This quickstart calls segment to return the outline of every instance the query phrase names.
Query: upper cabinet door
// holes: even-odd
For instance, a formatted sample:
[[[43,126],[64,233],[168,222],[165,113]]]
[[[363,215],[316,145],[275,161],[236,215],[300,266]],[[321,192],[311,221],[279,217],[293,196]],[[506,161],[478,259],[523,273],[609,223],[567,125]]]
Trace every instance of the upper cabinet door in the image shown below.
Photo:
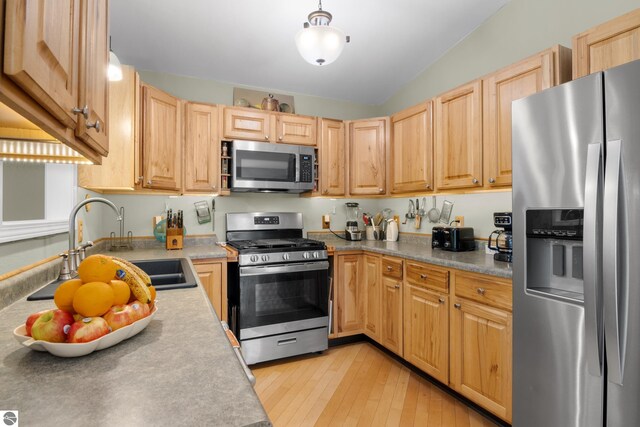
[[[327,119],[320,119],[321,134],[319,155],[320,159],[320,193],[324,196],[345,196],[345,137],[344,124],[342,121]]]
[[[217,190],[219,156],[218,115],[218,108],[214,105],[188,103],[186,107],[184,153],[185,157],[184,192],[213,192]]]
[[[277,142],[314,146],[317,144],[317,121],[316,117],[287,114],[278,114],[277,119],[276,133],[277,135]]]
[[[18,0],[8,0],[6,4],[4,66],[4,73],[62,123],[69,128],[76,128],[77,116],[72,110],[78,106],[78,63],[80,8],[78,0],[35,1]]]
[[[349,122],[349,187],[351,195],[384,195],[386,191],[386,150],[389,128],[389,118],[380,118],[376,119],[362,120]]]
[[[108,2],[103,0],[87,0],[81,2],[80,48],[79,98],[78,105],[88,106],[88,118],[80,115],[75,134],[97,152],[102,155],[108,155],[108,129],[107,125],[108,115],[108,78],[107,73],[109,61],[108,38]]]
[[[573,78],[575,79],[595,72],[600,71],[635,60],[640,59],[640,8],[597,26],[573,37]]]
[[[152,189],[181,190],[181,180],[182,142],[180,100],[151,86],[143,85],[143,124],[142,141],[143,187]]]
[[[392,134],[390,167],[391,181],[391,193],[397,193],[418,192],[433,189],[432,174],[433,135],[432,118],[432,100],[399,112],[391,117]]]
[[[435,124],[436,143],[435,147],[436,169],[436,188],[442,189],[482,187],[482,84],[481,80],[477,80],[440,95],[436,99]]]
[[[275,116],[267,112],[231,107],[224,108],[223,119],[223,137],[229,139],[239,139],[270,142],[275,142],[271,132],[275,124],[271,125],[271,119],[275,120]]]

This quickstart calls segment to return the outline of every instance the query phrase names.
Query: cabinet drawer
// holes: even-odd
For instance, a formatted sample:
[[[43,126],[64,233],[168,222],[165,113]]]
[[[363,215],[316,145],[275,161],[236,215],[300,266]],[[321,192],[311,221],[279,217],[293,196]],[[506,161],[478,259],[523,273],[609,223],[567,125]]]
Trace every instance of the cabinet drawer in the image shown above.
[[[383,257],[382,260],[382,273],[384,276],[402,279],[403,275],[403,263],[401,259],[395,259]]]
[[[484,276],[466,274],[457,272],[455,276],[455,292],[456,296],[476,301],[487,305],[510,310],[512,309],[512,287],[510,281]]]
[[[407,262],[406,267],[406,278],[408,283],[416,286],[430,288],[437,290],[448,292],[449,286],[449,274],[448,270],[438,268],[425,264],[414,262]]]

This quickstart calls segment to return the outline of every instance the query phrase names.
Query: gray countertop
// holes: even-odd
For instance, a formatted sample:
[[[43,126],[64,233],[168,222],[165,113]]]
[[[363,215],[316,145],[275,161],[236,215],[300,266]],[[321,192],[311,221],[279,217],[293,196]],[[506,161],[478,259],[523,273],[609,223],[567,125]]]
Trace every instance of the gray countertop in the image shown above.
[[[23,425],[154,425],[267,426],[271,424],[231,347],[202,286],[189,289],[161,291],[157,296],[158,312],[147,328],[139,334],[115,346],[83,357],[65,359],[27,349],[14,340],[12,331],[33,312],[54,307],[53,300],[29,302],[22,298],[0,311],[0,376],[2,383],[0,390],[1,410],[19,410],[19,418]],[[209,246],[185,248],[181,251],[167,251],[163,249],[143,249],[117,254],[130,259],[148,259],[166,257],[218,258],[226,256],[224,249]]]
[[[494,260],[492,256],[480,250],[464,252],[452,252],[439,249],[432,249],[426,238],[423,242],[417,240],[404,242],[368,241],[364,240],[356,242],[348,241],[324,235],[315,235],[311,237],[323,241],[329,246],[333,246],[336,252],[354,250],[365,250],[386,255],[394,256],[467,271],[507,278],[512,278],[512,264]]]

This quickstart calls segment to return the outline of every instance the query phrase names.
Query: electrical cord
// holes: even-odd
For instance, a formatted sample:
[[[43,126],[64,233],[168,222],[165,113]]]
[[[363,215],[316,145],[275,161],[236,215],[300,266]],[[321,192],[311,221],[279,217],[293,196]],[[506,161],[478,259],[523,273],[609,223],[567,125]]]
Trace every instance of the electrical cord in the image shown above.
[[[349,240],[345,237],[343,237],[337,234],[332,230],[329,227],[329,231],[339,238],[343,239],[344,240]]]

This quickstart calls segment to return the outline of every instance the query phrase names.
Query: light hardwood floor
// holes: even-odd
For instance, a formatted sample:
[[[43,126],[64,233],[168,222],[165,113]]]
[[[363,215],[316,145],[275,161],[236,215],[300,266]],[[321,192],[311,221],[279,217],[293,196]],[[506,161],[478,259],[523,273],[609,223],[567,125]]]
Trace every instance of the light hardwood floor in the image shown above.
[[[416,374],[371,344],[361,342],[332,348],[320,355],[305,356],[252,366],[252,370],[257,380],[255,389],[270,418],[276,427],[287,426],[336,426],[340,425],[363,426],[465,426],[472,427],[496,425],[491,421]]]

